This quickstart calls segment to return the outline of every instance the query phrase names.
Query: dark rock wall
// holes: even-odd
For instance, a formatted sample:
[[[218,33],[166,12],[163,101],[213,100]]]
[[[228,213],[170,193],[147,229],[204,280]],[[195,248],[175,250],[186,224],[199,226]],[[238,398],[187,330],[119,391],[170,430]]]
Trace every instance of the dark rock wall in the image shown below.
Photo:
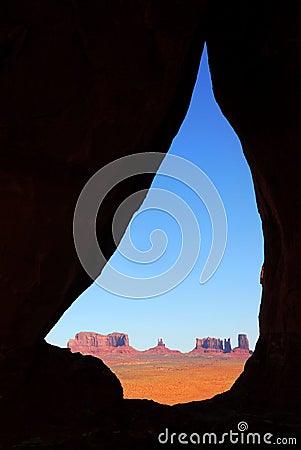
[[[185,117],[195,81],[204,42],[203,12],[206,1],[192,0],[188,6],[186,1],[137,1],[59,0],[34,1],[12,0],[0,3],[0,234],[0,288],[1,296],[0,331],[0,413],[6,414],[8,404],[15,412],[21,403],[20,390],[27,388],[29,397],[40,369],[44,370],[41,388],[67,393],[62,398],[66,408],[74,409],[74,393],[69,387],[73,379],[59,375],[61,365],[57,366],[57,382],[51,385],[48,360],[53,362],[51,346],[42,346],[43,339],[72,302],[92,283],[80,264],[73,244],[72,227],[74,209],[80,192],[92,174],[109,162],[125,155],[147,151],[166,152]],[[111,233],[112,218],[118,205],[133,192],[151,185],[152,176],[130,179],[108,195],[100,211],[97,228],[100,245],[108,258],[115,248]],[[107,400],[112,389],[112,398],[123,398],[120,385],[113,374],[100,380],[102,389],[96,390],[91,405],[91,411]],[[99,377],[98,365],[85,356],[78,356],[94,375]],[[72,366],[75,356],[64,352],[64,365]]]
[[[126,3],[115,0],[110,2],[88,1],[50,1],[42,2],[14,0],[0,3],[1,31],[0,111],[1,187],[1,245],[0,250],[1,272],[2,312],[0,316],[0,344],[2,348],[33,344],[45,336],[62,314],[91,281],[79,264],[72,238],[73,211],[79,194],[89,177],[108,162],[125,155],[138,152],[167,150],[183,119],[188,107],[203,46],[202,17],[203,2],[192,1],[188,9],[185,1],[164,3],[139,1]],[[108,257],[115,250],[110,236],[111,218],[121,200],[139,188],[149,186],[151,179],[146,176],[142,180],[130,181],[112,195],[101,210],[99,229],[100,243]]]
[[[26,380],[29,387],[42,366],[46,380],[53,353],[50,347],[40,347],[43,338],[73,301],[91,282],[79,264],[72,240],[72,220],[75,203],[84,184],[97,169],[118,157],[136,152],[167,151],[186,113],[194,84],[205,36],[207,41],[210,66],[215,96],[223,112],[238,134],[252,172],[265,240],[265,272],[260,318],[260,337],[253,356],[248,361],[244,372],[228,395],[271,407],[276,403],[287,410],[300,404],[301,337],[300,230],[300,87],[300,16],[301,3],[297,0],[209,1],[170,1],[149,0],[100,2],[95,0],[35,1],[12,0],[0,3],[0,197],[1,201],[0,286],[1,291],[0,346],[1,402]],[[114,251],[110,230],[112,216],[118,204],[133,191],[150,185],[151,177],[126,182],[122,189],[112,193],[101,212],[98,235],[107,257]],[[107,397],[103,390],[94,399],[96,405]],[[25,355],[22,370],[17,370],[21,354]],[[70,353],[63,365],[72,364],[74,358]],[[61,393],[68,381],[59,378]],[[122,393],[115,387],[119,399]],[[63,402],[71,401],[67,394]]]
[[[260,337],[254,354],[247,363],[245,372],[235,386],[251,397],[257,392],[257,396],[288,405],[300,403],[301,393],[297,380],[301,369],[301,336],[300,332],[301,314],[300,254],[301,244],[299,237],[301,226],[300,203],[300,170],[301,112],[300,107],[301,45],[301,4],[297,1],[263,1],[241,2],[237,0],[226,2],[212,0],[210,4],[206,36],[211,74],[215,96],[223,112],[234,128],[242,143],[244,152],[252,172],[259,212],[261,216],[264,236],[265,270],[262,299],[260,310]]]

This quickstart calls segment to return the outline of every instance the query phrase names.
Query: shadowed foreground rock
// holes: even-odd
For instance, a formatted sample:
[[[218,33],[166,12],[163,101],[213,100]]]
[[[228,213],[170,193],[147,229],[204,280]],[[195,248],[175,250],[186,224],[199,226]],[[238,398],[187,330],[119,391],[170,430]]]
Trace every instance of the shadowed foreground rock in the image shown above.
[[[300,267],[301,244],[299,237],[301,226],[300,201],[299,151],[301,139],[300,117],[301,35],[301,4],[296,1],[257,1],[244,4],[238,1],[225,2],[211,1],[206,36],[212,80],[216,99],[239,137],[253,176],[257,203],[262,222],[264,238],[264,270],[263,291],[259,317],[260,335],[254,354],[247,362],[245,370],[233,388],[233,393],[247,402],[263,403],[269,407],[300,410],[301,392],[298,380],[301,369],[301,334],[300,329],[301,309],[300,296],[301,292]]]
[[[0,3],[0,184],[1,212],[0,275],[1,300],[0,323],[0,373],[1,449],[6,450],[14,443],[16,448],[59,449],[134,449],[155,448],[156,436],[166,425],[178,430],[227,429],[244,419],[256,430],[298,432],[300,420],[301,322],[300,160],[301,6],[299,0],[277,1],[204,0],[109,2],[75,0],[33,1],[12,0]],[[238,134],[251,169],[265,240],[265,270],[260,318],[260,338],[245,370],[230,392],[211,401],[176,407],[166,407],[143,401],[121,401],[120,386],[115,377],[101,363],[44,345],[43,339],[63,313],[91,282],[78,261],[72,238],[72,217],[78,195],[89,177],[106,163],[124,155],[140,152],[167,151],[187,111],[205,39],[207,43],[214,93],[223,112]],[[113,214],[120,202],[134,191],[150,185],[152,177],[144,176],[131,179],[112,191],[101,208],[98,229],[99,241],[107,258],[115,251],[110,229]],[[115,400],[122,404],[114,409]]]

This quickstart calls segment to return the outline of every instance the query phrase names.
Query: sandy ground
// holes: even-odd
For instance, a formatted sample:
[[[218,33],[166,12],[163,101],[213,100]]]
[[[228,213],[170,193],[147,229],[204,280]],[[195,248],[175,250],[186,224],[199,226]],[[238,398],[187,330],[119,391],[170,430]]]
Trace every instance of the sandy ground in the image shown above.
[[[150,399],[162,403],[171,405],[174,404],[206,399],[223,392],[229,389],[242,371],[245,363],[245,359],[236,359],[222,356],[190,357],[182,357],[170,356],[134,357],[115,356],[107,358],[103,358],[104,362],[115,372],[122,384],[124,391],[124,397],[130,399],[137,398],[142,399]]]

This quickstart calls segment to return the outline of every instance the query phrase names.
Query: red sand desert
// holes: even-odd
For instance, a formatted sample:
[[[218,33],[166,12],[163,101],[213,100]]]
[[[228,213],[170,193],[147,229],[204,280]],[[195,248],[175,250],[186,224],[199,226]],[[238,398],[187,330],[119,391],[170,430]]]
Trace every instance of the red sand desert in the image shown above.
[[[233,358],[225,356],[208,355],[195,357],[170,355],[166,356],[154,355],[134,357],[134,356],[111,355],[102,358],[105,362],[118,377],[124,389],[124,397],[130,399],[137,398],[150,399],[162,403],[170,405],[210,398],[229,389],[243,370],[246,358]]]

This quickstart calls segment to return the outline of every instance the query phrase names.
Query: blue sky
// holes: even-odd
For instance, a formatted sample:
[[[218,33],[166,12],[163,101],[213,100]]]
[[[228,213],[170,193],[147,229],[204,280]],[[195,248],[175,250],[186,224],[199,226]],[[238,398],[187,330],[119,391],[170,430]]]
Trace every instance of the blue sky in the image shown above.
[[[195,346],[195,338],[210,337],[231,338],[233,346],[237,345],[237,333],[247,333],[253,349],[258,335],[258,314],[261,292],[259,275],[263,259],[263,243],[260,218],[257,211],[250,171],[242,152],[239,140],[215,102],[212,91],[207,55],[205,50],[189,110],[178,134],[173,142],[169,152],[187,159],[202,169],[215,185],[222,199],[226,211],[228,226],[228,241],[222,261],[217,271],[207,283],[199,284],[199,278],[210,249],[212,237],[210,218],[205,206],[189,187],[163,176],[156,177],[152,187],[170,190],[180,196],[193,211],[198,220],[201,234],[201,250],[194,268],[184,281],[166,294],[146,299],[136,299],[119,297],[94,284],[77,299],[47,336],[46,341],[62,347],[79,331],[92,331],[105,334],[115,331],[128,333],[131,345],[140,350],[154,346],[161,336],[168,347],[188,352]],[[175,220],[165,212],[152,210],[137,215],[131,226],[131,237],[136,247],[143,251],[150,248],[149,236],[153,229],[163,229],[169,241],[163,257],[151,264],[132,263],[117,253],[109,261],[114,267],[130,275],[139,277],[155,275],[168,268],[177,257],[181,249],[181,229]]]

